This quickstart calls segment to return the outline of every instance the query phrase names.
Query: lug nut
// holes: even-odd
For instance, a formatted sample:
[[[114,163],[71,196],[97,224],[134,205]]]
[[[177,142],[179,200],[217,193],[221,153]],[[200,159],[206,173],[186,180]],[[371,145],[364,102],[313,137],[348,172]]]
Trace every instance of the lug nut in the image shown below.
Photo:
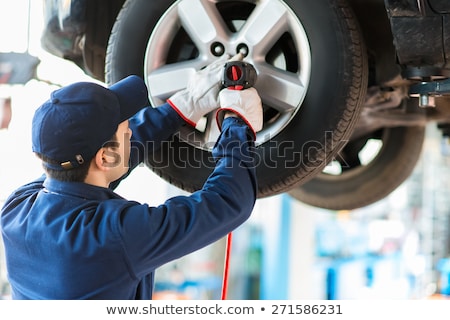
[[[213,55],[218,57],[222,56],[225,52],[225,47],[221,44],[222,43],[216,42],[211,45],[211,51]]]
[[[242,43],[237,46],[236,51],[237,53],[241,53],[245,58],[249,53],[249,50],[247,45]]]

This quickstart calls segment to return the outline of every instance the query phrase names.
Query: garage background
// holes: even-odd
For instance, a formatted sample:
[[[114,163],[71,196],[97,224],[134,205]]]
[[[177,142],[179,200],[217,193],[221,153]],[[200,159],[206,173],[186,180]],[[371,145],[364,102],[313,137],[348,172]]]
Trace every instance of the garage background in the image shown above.
[[[230,271],[228,299],[414,299],[445,298],[450,296],[449,276],[450,272],[450,239],[449,235],[450,203],[450,149],[448,143],[434,125],[429,125],[422,155],[412,175],[388,197],[367,207],[349,211],[330,211],[305,205],[285,194],[258,200],[253,214],[249,221],[234,232]],[[12,116],[7,128],[0,129],[0,205],[15,188],[40,175],[42,171],[39,163],[31,151],[31,119],[34,111],[57,87],[77,81],[93,81],[72,63],[57,58],[41,50],[39,42],[42,27],[40,2],[35,1],[28,12],[28,0],[6,1],[0,0],[0,53],[17,52],[39,58],[35,77],[23,84],[0,84],[0,98],[11,98]],[[225,238],[210,246],[167,265],[157,271],[155,299],[220,299],[225,247]],[[142,165],[116,190],[122,196],[152,205],[158,205],[169,197],[187,193],[170,185]],[[10,295],[2,247],[0,245],[0,299],[10,299]]]

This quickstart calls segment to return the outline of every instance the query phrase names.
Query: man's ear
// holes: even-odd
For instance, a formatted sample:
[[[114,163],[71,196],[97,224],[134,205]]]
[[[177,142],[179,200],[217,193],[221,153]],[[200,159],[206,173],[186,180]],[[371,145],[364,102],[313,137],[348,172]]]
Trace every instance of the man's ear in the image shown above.
[[[104,148],[100,148],[95,155],[93,161],[98,170],[106,171],[108,167],[106,164],[105,154],[105,150]]]
[[[113,167],[116,161],[116,160],[112,153],[108,152],[107,148],[103,147],[97,151],[97,152],[94,158],[94,162],[96,166],[99,170],[106,171]]]
[[[116,166],[121,162],[119,157],[121,156],[114,152],[113,153],[113,149],[107,147],[103,147],[99,149],[94,158],[95,163],[98,168],[105,171]]]

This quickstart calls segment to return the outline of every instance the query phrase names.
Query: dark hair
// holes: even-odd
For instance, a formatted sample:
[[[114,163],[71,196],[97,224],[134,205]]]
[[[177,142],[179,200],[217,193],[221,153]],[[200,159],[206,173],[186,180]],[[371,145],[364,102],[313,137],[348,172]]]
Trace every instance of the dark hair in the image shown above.
[[[44,164],[43,167],[48,177],[61,181],[68,182],[84,182],[87,176],[90,165],[91,159],[90,159],[79,166],[68,170],[56,170],[46,167]],[[59,162],[49,158],[39,153],[36,153],[37,157],[44,162],[51,164],[59,165]]]
[[[55,170],[47,167],[43,165],[44,170],[48,177],[61,181],[68,182],[84,182],[87,176],[89,170],[90,164],[93,158],[89,159],[79,166],[71,169],[65,170]],[[37,157],[44,162],[51,164],[59,165],[60,161],[56,161],[36,152]],[[117,143],[116,133],[109,141],[104,143],[102,147],[117,147],[118,141]]]

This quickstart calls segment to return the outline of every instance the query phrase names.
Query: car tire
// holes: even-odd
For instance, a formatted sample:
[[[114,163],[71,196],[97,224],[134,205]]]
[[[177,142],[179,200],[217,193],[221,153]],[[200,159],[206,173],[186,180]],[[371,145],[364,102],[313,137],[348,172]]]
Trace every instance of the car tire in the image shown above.
[[[302,72],[301,66],[293,67],[299,61],[288,61],[303,57],[310,57],[310,69],[304,94],[288,111],[290,117],[282,123],[277,122],[284,117],[284,109],[274,103],[272,97],[280,94],[286,87],[267,86],[269,79],[265,75],[266,70],[280,74],[279,69],[268,64],[268,58],[262,59],[251,55],[254,48],[250,48],[249,60],[254,63],[258,73],[258,80],[255,86],[261,96],[265,109],[263,130],[257,136],[257,160],[258,198],[265,197],[285,192],[296,186],[309,180],[319,173],[346,143],[358,118],[365,95],[368,75],[366,51],[357,22],[347,1],[273,0],[253,3],[246,1],[217,1],[225,7],[236,5],[272,5],[284,11],[290,21],[298,22],[291,28],[304,31],[308,43],[296,43],[296,33],[281,48],[286,65],[285,80]],[[107,50],[106,63],[106,83],[111,84],[130,74],[141,75],[147,82],[153,70],[148,70],[167,63],[171,58],[169,52],[179,39],[170,35],[171,29],[160,27],[172,23],[173,9],[188,1],[146,0],[126,1],[112,30]],[[170,183],[189,192],[200,189],[215,165],[209,149],[193,144],[184,137],[195,136],[199,132],[182,132],[190,128],[184,128],[159,150],[148,155],[146,165]],[[165,100],[152,97],[152,86],[149,82],[150,101],[154,107]],[[221,15],[235,15],[245,11],[232,8]],[[203,5],[207,3],[197,0],[189,0],[189,4],[196,3]],[[152,47],[151,42],[158,38],[162,40]],[[214,141],[205,141],[204,145],[212,146]],[[167,52],[167,56],[157,56],[161,51]],[[272,110],[279,111],[278,117],[271,114]],[[194,8],[189,5],[182,8]],[[202,53],[209,48],[202,48]],[[306,53],[304,47],[309,47]]]
[[[289,195],[295,199],[312,206],[333,210],[352,210],[372,204],[384,198],[391,193],[411,175],[420,157],[421,152],[425,137],[425,126],[411,126],[380,129],[376,134],[376,139],[381,141],[381,147],[371,161],[365,165],[351,165],[339,175],[321,173],[306,183],[289,191]],[[356,149],[360,149],[365,144],[360,141],[354,143],[350,141],[343,151],[348,147],[359,145]],[[363,140],[368,140],[366,136]]]

